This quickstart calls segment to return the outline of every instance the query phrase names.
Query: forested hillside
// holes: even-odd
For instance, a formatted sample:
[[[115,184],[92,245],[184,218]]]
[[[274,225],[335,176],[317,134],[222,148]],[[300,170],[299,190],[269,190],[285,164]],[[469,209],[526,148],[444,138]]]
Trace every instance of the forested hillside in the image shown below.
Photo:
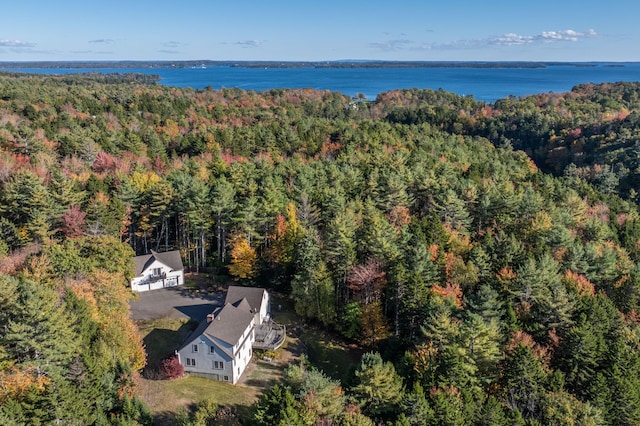
[[[381,94],[375,102],[364,102],[326,91],[276,90],[260,93],[229,89],[218,91],[169,88],[131,76],[24,76],[0,74],[0,265],[3,274],[0,292],[0,420],[38,418],[44,423],[72,419],[79,397],[93,402],[83,406],[81,424],[150,420],[134,396],[132,373],[144,365],[143,350],[126,315],[127,285],[132,254],[177,248],[190,269],[211,268],[231,275],[241,283],[254,283],[290,294],[299,315],[362,345],[369,352],[350,377],[328,377],[311,366],[292,366],[282,384],[266,394],[258,405],[253,421],[258,424],[512,425],[519,424],[634,425],[640,423],[640,223],[634,186],[639,84],[580,86],[571,93],[508,99],[489,105],[442,91],[400,91]],[[39,349],[40,340],[56,343]]]

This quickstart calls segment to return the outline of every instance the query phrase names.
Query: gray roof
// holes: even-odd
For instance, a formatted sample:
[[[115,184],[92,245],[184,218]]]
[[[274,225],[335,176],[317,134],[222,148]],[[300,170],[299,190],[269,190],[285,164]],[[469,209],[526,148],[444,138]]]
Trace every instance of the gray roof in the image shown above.
[[[210,337],[218,339],[232,345],[238,343],[243,333],[253,321],[253,315],[245,310],[237,308],[230,304],[226,304],[216,315],[205,330],[204,334]]]
[[[253,287],[229,286],[226,297],[225,304],[229,303],[239,308],[240,302],[244,299],[246,299],[253,313],[258,312],[261,306],[263,298],[263,295],[266,290],[262,288]]]
[[[225,342],[232,346],[238,343],[243,333],[253,321],[253,315],[246,311],[237,308],[230,304],[226,304],[225,306],[217,311],[214,318],[211,322],[206,321],[202,321],[198,327],[185,341],[181,346],[179,350],[187,346],[202,334],[214,343],[218,340]],[[233,353],[227,351],[220,347],[228,356],[233,357]]]
[[[134,257],[135,265],[135,276],[139,276],[156,260],[175,271],[183,270],[184,269],[180,254],[178,250],[159,253],[152,250],[150,254],[138,256]]]

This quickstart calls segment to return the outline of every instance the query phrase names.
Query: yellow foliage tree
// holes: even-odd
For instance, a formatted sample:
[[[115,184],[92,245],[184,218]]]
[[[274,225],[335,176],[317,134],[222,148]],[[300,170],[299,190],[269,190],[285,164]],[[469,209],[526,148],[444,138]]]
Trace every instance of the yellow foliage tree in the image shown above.
[[[144,172],[134,171],[129,178],[130,182],[141,192],[144,192],[156,183],[160,182],[161,178],[156,173],[152,171]]]
[[[146,355],[142,341],[135,325],[132,321],[127,308],[132,295],[122,283],[127,282],[121,273],[110,273],[102,269],[97,269],[91,273],[88,279],[90,287],[94,289],[93,296],[97,302],[98,310],[98,320],[103,340],[109,343],[109,347],[105,347],[105,357],[109,357],[109,353],[118,353],[120,357],[127,359],[130,363],[134,371],[142,370],[146,363]],[[85,300],[90,300],[89,295],[84,295]],[[82,286],[75,286],[78,290]]]
[[[389,336],[389,326],[383,312],[381,303],[378,301],[363,306],[361,318],[362,342],[373,347],[378,342]]]
[[[232,247],[231,254],[231,263],[229,266],[229,271],[234,277],[242,279],[249,279],[253,277],[255,273],[255,266],[257,255],[255,250],[243,236],[237,235],[232,238],[231,243]]]
[[[39,375],[35,367],[30,365],[21,367],[14,366],[5,371],[0,371],[0,404],[9,399],[19,399],[27,394],[31,391],[43,392],[50,381],[48,377],[43,375]]]

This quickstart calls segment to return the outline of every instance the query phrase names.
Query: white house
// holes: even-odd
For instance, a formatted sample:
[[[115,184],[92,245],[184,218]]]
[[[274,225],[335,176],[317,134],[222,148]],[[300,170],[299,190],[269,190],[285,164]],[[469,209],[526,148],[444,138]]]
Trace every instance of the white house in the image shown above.
[[[252,356],[252,344],[254,340],[254,333],[253,316],[245,306],[237,307],[226,303],[222,308],[208,316],[177,351],[179,362],[183,365],[185,372],[235,384],[244,371]]]
[[[150,254],[135,257],[135,275],[131,280],[131,287],[132,291],[140,292],[175,286],[184,284],[184,269],[180,254],[177,250],[167,252],[159,253],[152,250]]]
[[[250,312],[254,314],[254,326],[260,326],[264,322],[270,320],[271,313],[270,306],[270,296],[266,289],[253,287],[229,286],[225,300],[225,304],[229,303],[237,307],[243,299],[248,303]]]
[[[254,348],[267,349],[275,349],[283,343],[286,335],[285,329],[272,321],[270,317],[270,294],[263,288],[229,286],[224,306],[211,313],[185,341],[176,352],[179,362],[183,365],[185,372],[235,384],[250,362]]]

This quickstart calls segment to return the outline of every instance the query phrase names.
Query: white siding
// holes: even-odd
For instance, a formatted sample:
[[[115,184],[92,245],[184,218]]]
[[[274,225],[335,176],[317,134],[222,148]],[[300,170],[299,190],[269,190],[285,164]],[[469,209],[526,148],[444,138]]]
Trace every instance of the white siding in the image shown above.
[[[260,310],[260,324],[266,318],[269,313],[270,315],[270,298],[269,293],[265,290],[263,293],[263,297]]]
[[[251,323],[243,333],[246,339],[242,339],[233,347],[223,342],[212,342],[204,336],[200,336],[184,347],[178,352],[179,360],[187,373],[199,374],[219,380],[224,382],[224,376],[228,376],[230,382],[235,384],[245,370],[251,359],[252,350],[252,346],[255,339],[253,327]],[[228,352],[234,351],[235,355],[233,359],[230,358],[221,350],[224,349]],[[211,353],[210,346],[214,346],[214,352]],[[223,362],[223,368],[220,368],[220,362]],[[198,350],[193,350],[195,345]],[[218,362],[218,368],[216,368],[216,362]],[[191,364],[195,361],[195,366]]]
[[[184,284],[184,275],[182,270],[178,271],[172,271],[170,268],[156,260],[138,277],[134,277],[131,281],[131,287],[132,291],[140,292],[158,289],[166,287]],[[161,277],[155,277],[153,272],[160,268]]]
[[[199,337],[178,352],[180,363],[183,365],[185,372],[205,375],[210,376],[219,375],[218,380],[223,380],[224,376],[228,376],[232,382],[232,372],[233,362],[221,349],[203,337]],[[209,351],[212,345],[214,348],[214,352]],[[194,352],[194,345],[199,349]],[[195,365],[192,364],[195,360]]]

